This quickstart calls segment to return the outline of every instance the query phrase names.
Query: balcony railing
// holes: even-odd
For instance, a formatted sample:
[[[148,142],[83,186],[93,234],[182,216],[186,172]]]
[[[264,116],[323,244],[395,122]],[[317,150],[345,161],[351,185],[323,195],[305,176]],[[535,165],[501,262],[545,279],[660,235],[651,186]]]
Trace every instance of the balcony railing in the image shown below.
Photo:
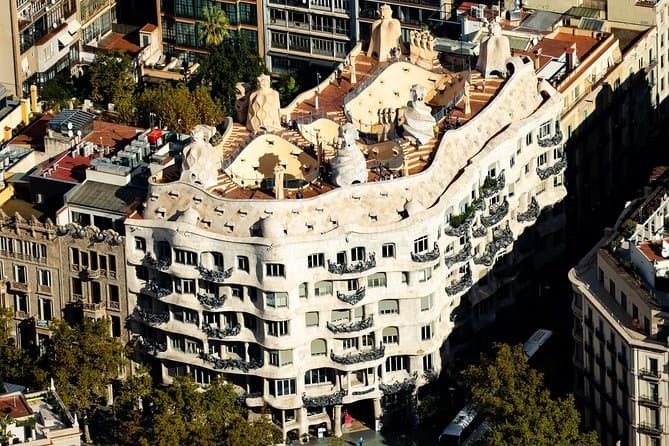
[[[468,239],[466,243],[456,255],[449,257],[444,258],[445,265],[449,268],[455,264],[466,261],[470,259],[472,254],[471,255],[472,248],[471,244]]]
[[[9,287],[10,291],[28,292],[29,290],[28,284],[26,283],[19,282],[14,280],[10,280],[9,283]]]
[[[84,311],[96,312],[104,309],[103,304],[101,303],[94,303],[82,302],[82,307]]]
[[[320,407],[337,405],[341,405],[343,398],[346,394],[346,392],[342,390],[332,394],[314,397],[307,397],[305,392],[302,396],[303,405],[306,407]]]
[[[486,246],[485,252],[482,256],[474,258],[474,263],[489,266],[493,264],[495,256],[497,252],[513,243],[513,233],[509,227],[501,230],[497,230],[493,232],[493,241]]]
[[[471,287],[472,285],[472,280],[471,271],[468,270],[463,276],[461,280],[455,284],[451,286],[445,288],[445,290],[448,295],[454,295],[459,293]]]
[[[641,369],[640,368],[638,373],[640,377],[644,379],[655,380],[659,380],[661,375],[659,370]]]
[[[213,354],[199,353],[199,358],[205,361],[211,363],[214,369],[237,369],[246,373],[252,370],[260,368],[263,366],[263,359],[253,359],[246,361],[239,359],[223,359]]]
[[[196,268],[200,273],[201,277],[205,280],[215,283],[220,284],[224,283],[232,274],[233,268],[229,268],[226,270],[222,270],[209,269],[199,264]]]
[[[549,137],[538,139],[537,144],[541,147],[550,147],[558,145],[562,142],[563,134],[559,126],[557,126],[554,135]]]
[[[167,346],[165,342],[160,342],[154,339],[147,339],[140,336],[135,338],[130,342],[131,346],[142,350],[147,353],[153,355],[160,352],[164,352],[167,350]]]
[[[108,308],[110,309],[119,311],[120,309],[120,303],[115,301],[109,301],[108,304]]]
[[[334,333],[348,333],[355,332],[367,329],[373,327],[373,315],[370,315],[368,318],[357,321],[352,322],[343,324],[334,324],[328,321],[326,325],[328,329]]]
[[[223,306],[227,298],[227,295],[219,296],[212,296],[199,293],[198,292],[197,297],[198,301],[203,305],[211,309],[219,308]]]
[[[532,197],[529,205],[527,211],[518,214],[517,219],[520,222],[526,222],[533,221],[537,219],[540,213],[540,208],[538,203],[535,197]]]
[[[656,396],[641,395],[638,398],[639,403],[647,406],[656,407],[661,407],[662,405],[662,399]]]
[[[143,293],[152,295],[158,298],[161,298],[171,294],[171,290],[167,288],[161,287],[157,282],[153,281],[148,281],[144,287],[140,291]]]
[[[440,254],[440,251],[437,243],[435,241],[433,250],[422,253],[416,253],[412,252],[411,255],[412,261],[417,262],[424,262],[433,261],[439,258]]]
[[[227,337],[239,335],[241,328],[242,327],[238,324],[231,327],[228,327],[223,329],[210,325],[205,326],[202,330],[211,338],[223,339]]]
[[[376,266],[375,254],[372,251],[368,256],[367,260],[361,261],[355,263],[349,264],[341,264],[333,262],[328,259],[328,269],[330,273],[338,274],[353,273],[358,273],[366,271]]]
[[[168,322],[169,320],[169,312],[153,312],[149,311],[136,307],[133,312],[133,317],[150,325],[156,325]]]
[[[166,258],[162,258],[156,259],[153,257],[151,253],[147,252],[142,260],[142,265],[150,267],[157,269],[161,271],[165,271],[169,268],[171,264],[171,260]]]
[[[364,362],[374,361],[383,358],[386,346],[382,345],[378,348],[374,348],[374,349],[357,353],[351,353],[344,355],[337,355],[331,349],[330,356],[331,360],[337,363],[348,365],[353,364]]]
[[[388,385],[384,384],[379,384],[379,388],[383,393],[385,395],[393,395],[403,391],[408,392],[413,392],[416,383],[417,375],[414,371],[413,375],[401,381],[396,382]]]
[[[507,215],[509,208],[509,202],[505,199],[502,203],[496,204],[491,205],[489,211],[489,215],[485,216],[481,216],[480,222],[486,227],[490,227],[498,223]]]
[[[366,291],[366,287],[361,287],[351,294],[345,294],[338,291],[337,296],[338,299],[351,305],[354,305],[361,301],[365,297]]]
[[[662,425],[642,422],[637,425],[637,429],[640,431],[650,435],[654,435],[658,436],[663,434],[663,429]]]
[[[480,195],[484,198],[489,198],[495,195],[502,190],[505,185],[505,176],[503,171],[496,177],[487,177],[484,181],[484,185],[480,189]]]
[[[566,158],[564,157],[558,161],[551,166],[547,168],[543,169],[539,167],[536,168],[536,171],[541,180],[544,180],[550,177],[559,173],[566,168],[567,164]]]

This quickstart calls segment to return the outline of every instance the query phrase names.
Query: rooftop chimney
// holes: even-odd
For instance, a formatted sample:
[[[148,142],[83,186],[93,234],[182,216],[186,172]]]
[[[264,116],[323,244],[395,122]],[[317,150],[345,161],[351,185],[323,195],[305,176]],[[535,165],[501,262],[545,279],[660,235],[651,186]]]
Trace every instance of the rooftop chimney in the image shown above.
[[[543,49],[539,48],[535,50],[534,55],[534,67],[535,71],[538,71],[541,65],[540,58]]]

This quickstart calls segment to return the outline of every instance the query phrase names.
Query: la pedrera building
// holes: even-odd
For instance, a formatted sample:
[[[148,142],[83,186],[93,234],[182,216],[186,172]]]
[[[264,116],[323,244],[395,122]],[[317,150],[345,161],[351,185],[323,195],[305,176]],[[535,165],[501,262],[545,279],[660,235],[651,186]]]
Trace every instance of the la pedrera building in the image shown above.
[[[466,304],[469,309],[492,295],[503,280],[489,278],[496,261],[514,249],[514,241],[533,225],[541,211],[564,199],[562,137],[559,120],[563,99],[548,83],[537,80],[532,61],[488,53],[493,69],[484,82],[479,71],[451,72],[440,65],[429,36],[412,36],[410,58],[392,50],[399,38],[388,14],[380,19],[366,55],[358,46],[350,53],[338,84],[336,73],[283,109],[267,78],[260,77],[257,90],[239,84],[236,122],[229,118],[220,139],[210,127],[197,127],[181,161],[152,176],[142,217],[127,220],[128,285],[135,345],[157,364],[164,382],[188,373],[204,384],[221,374],[237,387],[245,403],[258,414],[267,405],[286,436],[324,425],[340,436],[342,410],[372,413],[377,420],[398,398],[438,374],[452,352],[449,337],[458,324],[457,309]],[[514,280],[514,266],[507,264],[505,281]],[[491,39],[506,39],[493,31]]]

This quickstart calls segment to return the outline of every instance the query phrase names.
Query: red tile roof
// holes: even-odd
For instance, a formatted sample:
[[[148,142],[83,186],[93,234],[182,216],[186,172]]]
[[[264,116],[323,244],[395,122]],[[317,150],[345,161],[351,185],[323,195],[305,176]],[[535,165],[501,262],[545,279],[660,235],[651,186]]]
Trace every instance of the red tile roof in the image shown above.
[[[32,411],[25,400],[22,394],[18,393],[16,394],[12,394],[0,396],[0,414],[7,415],[15,419],[26,417],[32,415]]]

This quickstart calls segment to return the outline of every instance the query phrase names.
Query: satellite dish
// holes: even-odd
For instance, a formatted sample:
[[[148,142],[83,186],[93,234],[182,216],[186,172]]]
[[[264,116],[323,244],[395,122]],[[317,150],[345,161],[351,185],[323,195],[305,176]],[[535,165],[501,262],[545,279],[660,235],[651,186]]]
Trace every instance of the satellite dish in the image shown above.
[[[72,123],[70,122],[67,123],[67,128],[71,130],[73,127]]]
[[[73,135],[73,134],[72,130],[68,130],[68,137],[72,137]]]

